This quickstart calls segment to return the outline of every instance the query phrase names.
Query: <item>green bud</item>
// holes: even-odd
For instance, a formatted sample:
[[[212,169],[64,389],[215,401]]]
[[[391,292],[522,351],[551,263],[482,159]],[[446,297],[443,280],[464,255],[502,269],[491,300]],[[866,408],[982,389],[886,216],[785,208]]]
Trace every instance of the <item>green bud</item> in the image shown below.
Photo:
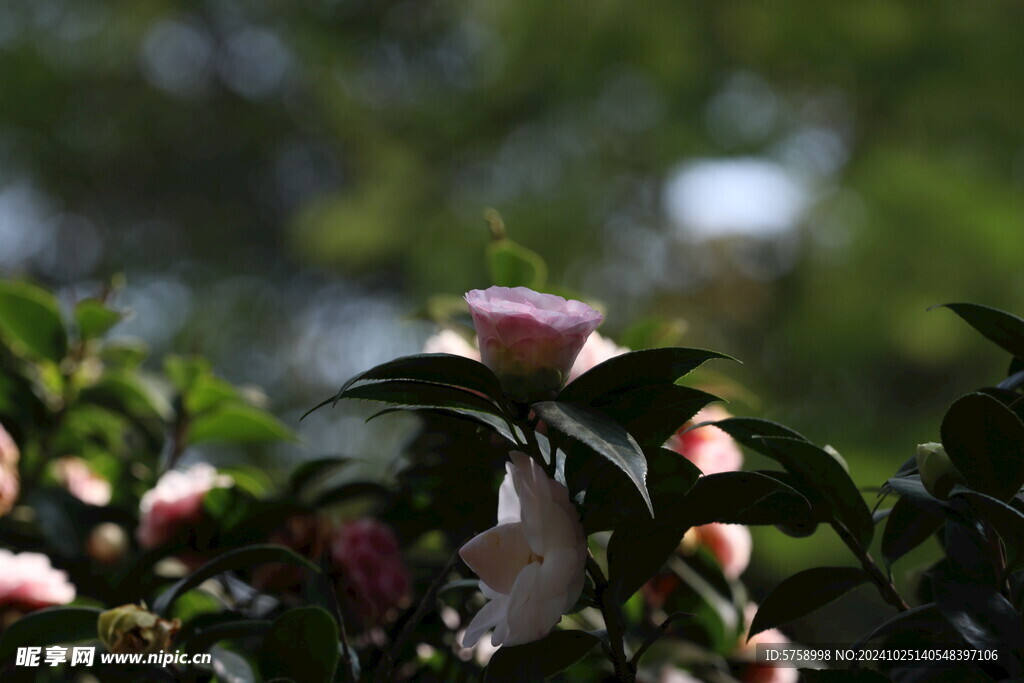
[[[942,444],[931,442],[918,445],[916,456],[918,467],[923,484],[928,492],[940,500],[948,499],[952,488],[958,484],[965,484],[963,477],[946,453]]]
[[[135,653],[148,654],[170,649],[170,644],[180,627],[180,620],[176,619],[169,621],[162,618],[137,605],[128,604],[101,613],[98,622],[98,634],[103,645],[112,653]]]

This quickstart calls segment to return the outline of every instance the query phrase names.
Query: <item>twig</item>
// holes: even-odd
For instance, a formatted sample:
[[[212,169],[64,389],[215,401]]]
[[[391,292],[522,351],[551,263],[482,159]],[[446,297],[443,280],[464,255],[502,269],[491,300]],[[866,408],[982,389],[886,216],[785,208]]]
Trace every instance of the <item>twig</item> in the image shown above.
[[[894,584],[880,569],[868,551],[864,549],[861,545],[844,526],[838,523],[833,523],[833,527],[845,543],[861,562],[863,568],[869,577],[878,589],[883,599],[901,612],[909,610],[909,606],[899,594]]]
[[[668,616],[658,627],[655,633],[651,634],[642,644],[635,653],[630,661],[630,666],[634,669],[636,669],[641,658],[645,654],[649,647],[655,643],[660,637],[664,635],[675,620],[680,618],[694,616],[689,613],[678,611]]]
[[[635,683],[635,671],[630,661],[626,657],[624,646],[624,634],[619,607],[612,596],[608,594],[609,586],[608,581],[600,567],[592,555],[587,554],[587,569],[595,583],[597,603],[604,617],[607,633],[608,631],[610,653],[616,676],[619,680],[628,683]]]

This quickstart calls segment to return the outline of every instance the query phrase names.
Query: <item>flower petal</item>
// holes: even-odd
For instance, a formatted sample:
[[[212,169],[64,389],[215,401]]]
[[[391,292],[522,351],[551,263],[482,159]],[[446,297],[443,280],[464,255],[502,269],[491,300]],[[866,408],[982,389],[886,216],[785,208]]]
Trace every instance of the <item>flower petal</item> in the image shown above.
[[[490,588],[499,593],[509,594],[520,572],[529,562],[530,548],[526,541],[521,522],[501,524],[478,535],[465,544],[460,551],[460,555],[467,564]]]
[[[515,490],[513,479],[511,472],[511,464],[506,464],[506,475],[499,489],[498,500],[498,511],[497,524],[501,524],[517,522],[521,522],[521,513],[520,502]]]
[[[473,618],[462,637],[462,647],[467,648],[474,647],[483,633],[505,621],[508,601],[508,596],[500,596],[487,602]]]
[[[538,561],[527,566],[520,574],[510,595],[507,621],[508,629],[507,637],[501,639],[501,645],[516,645],[534,641],[544,637],[560,620],[565,599],[563,594],[545,598],[540,597],[539,584],[541,580],[542,566]]]

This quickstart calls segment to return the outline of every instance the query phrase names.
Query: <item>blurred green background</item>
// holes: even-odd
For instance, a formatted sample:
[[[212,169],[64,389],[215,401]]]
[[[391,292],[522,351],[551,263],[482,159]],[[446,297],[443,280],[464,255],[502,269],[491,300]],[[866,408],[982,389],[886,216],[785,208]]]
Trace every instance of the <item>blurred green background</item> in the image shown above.
[[[154,350],[206,353],[227,379],[263,386],[275,411],[290,423],[361,368],[419,349],[432,327],[407,316],[434,293],[456,294],[486,284],[484,207],[499,209],[514,239],[546,256],[555,282],[602,301],[609,311],[603,331],[613,337],[638,318],[653,315],[686,320],[685,345],[719,348],[745,362],[722,370],[753,393],[730,409],[776,419],[844,453],[860,485],[878,485],[923,441],[936,440],[941,412],[958,394],[1001,378],[1004,357],[947,311],[926,312],[934,304],[964,299],[1022,313],[1024,288],[1024,5],[1013,2],[679,2],[387,1],[329,0],[297,2],[36,0],[0,3],[0,274],[28,277],[60,289],[67,300],[96,290],[118,272],[128,279],[116,302],[135,311],[118,332],[144,338]],[[391,462],[404,436],[393,425],[366,430],[361,412],[323,411],[301,425],[306,450],[282,456],[344,452]],[[850,563],[828,531],[800,540],[759,528],[750,583],[756,596],[789,572],[816,563]],[[834,608],[861,619],[860,593]],[[834,611],[805,627],[842,640],[828,625]],[[896,568],[901,582],[915,566],[912,556]]]

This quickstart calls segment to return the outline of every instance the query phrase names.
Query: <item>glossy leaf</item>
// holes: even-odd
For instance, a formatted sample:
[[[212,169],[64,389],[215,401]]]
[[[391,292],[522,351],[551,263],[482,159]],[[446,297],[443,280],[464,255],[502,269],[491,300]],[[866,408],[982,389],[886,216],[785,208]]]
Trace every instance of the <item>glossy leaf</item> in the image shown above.
[[[811,613],[834,601],[854,588],[870,580],[862,569],[853,567],[820,567],[799,572],[780,583],[762,602],[752,622],[749,632],[750,636],[792,621]]]
[[[103,302],[96,299],[83,299],[76,304],[74,313],[80,337],[85,340],[97,339],[104,335],[122,319],[122,314],[106,306]]]
[[[197,631],[187,640],[187,646],[190,652],[206,652],[218,643],[227,640],[262,636],[268,632],[272,625],[271,621],[255,619],[237,619],[233,621],[222,622]]]
[[[980,333],[1006,351],[1018,358],[1024,358],[1024,320],[1016,316],[994,308],[982,305],[970,303],[951,303],[940,305],[953,311]]]
[[[904,498],[900,498],[893,506],[887,520],[881,543],[882,554],[885,561],[890,566],[902,557],[926,541],[945,521],[944,517],[922,509]]]
[[[620,425],[601,413],[584,406],[558,401],[547,401],[533,404],[533,410],[549,429],[562,436],[573,440],[606,459],[627,475],[642,497],[651,515],[655,514],[646,484],[647,462],[642,450],[630,434]]]
[[[280,545],[265,544],[248,546],[228,551],[219,556],[170,586],[153,601],[153,611],[163,616],[178,597],[216,575],[228,571],[251,568],[256,565],[275,562],[291,564],[319,572],[319,567],[290,549]]]
[[[245,658],[236,653],[221,647],[216,646],[210,649],[213,670],[217,677],[218,683],[256,683],[257,679],[256,675],[249,663]]]
[[[333,680],[340,660],[338,627],[331,615],[321,607],[307,606],[289,610],[276,619],[258,651],[259,667],[264,679],[285,678],[298,683],[325,683]]]
[[[593,404],[620,392],[641,387],[663,384],[671,384],[711,359],[736,360],[724,354],[707,350],[675,347],[635,351],[614,357],[594,367],[561,390],[558,401],[568,401],[585,404]]]
[[[1024,484],[1024,460],[1021,456],[1021,445],[1024,441],[1024,423],[998,399],[982,393],[973,393],[962,397],[953,403],[944,417],[941,428],[942,443],[950,459],[963,476],[970,488],[1005,501],[1017,493]]]
[[[29,613],[5,628],[0,636],[0,664],[7,662],[15,656],[19,646],[43,646],[97,639],[98,618],[102,610],[94,607],[68,606],[47,608]]]
[[[491,658],[486,670],[484,679],[485,683],[524,683],[543,680],[562,671],[583,658],[601,642],[598,636],[585,631],[572,630],[552,632],[540,640],[522,645],[501,647]]]
[[[205,442],[253,443],[262,443],[295,440],[294,433],[268,412],[245,404],[232,404],[196,418],[188,431],[187,441],[190,445]]]
[[[1020,568],[1024,562],[1024,512],[1010,504],[990,496],[960,487],[954,487],[952,497],[965,499],[980,518],[986,522],[1002,540],[1007,551],[1009,568],[1014,569]]]
[[[640,387],[603,397],[590,405],[618,421],[637,441],[643,448],[659,448],[705,405],[721,399],[711,394],[694,388],[673,384],[663,384]]]
[[[56,299],[49,292],[28,283],[12,281],[0,281],[0,334],[19,352],[26,351],[33,356],[57,363],[65,356],[67,348],[67,335]]]

